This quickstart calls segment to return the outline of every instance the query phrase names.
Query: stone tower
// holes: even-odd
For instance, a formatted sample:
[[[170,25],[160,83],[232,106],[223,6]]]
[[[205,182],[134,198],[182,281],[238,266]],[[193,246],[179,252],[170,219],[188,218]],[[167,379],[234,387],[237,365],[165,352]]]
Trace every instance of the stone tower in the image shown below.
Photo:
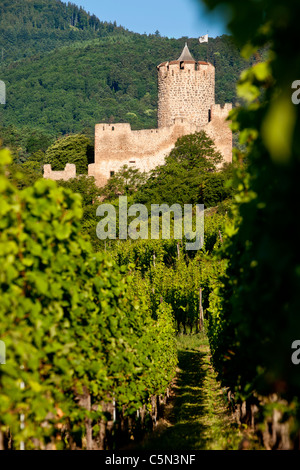
[[[164,62],[157,66],[158,72],[158,127],[164,127],[173,125],[175,118],[185,118],[193,124],[202,126],[206,124],[210,121],[210,107],[215,104],[215,69],[213,65],[207,62],[201,61],[195,61],[188,48],[186,43],[183,51],[178,59],[170,62]]]

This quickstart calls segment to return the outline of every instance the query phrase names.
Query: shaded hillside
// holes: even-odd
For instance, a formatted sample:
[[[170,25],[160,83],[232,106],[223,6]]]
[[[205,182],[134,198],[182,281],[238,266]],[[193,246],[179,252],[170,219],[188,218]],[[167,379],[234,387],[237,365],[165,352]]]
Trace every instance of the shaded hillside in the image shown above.
[[[161,62],[178,58],[187,38],[171,39],[156,34],[150,35],[133,33],[115,24],[102,23],[97,17],[70,3],[66,4],[58,0],[0,0],[0,79],[5,81],[7,88],[7,105],[0,107],[0,126],[15,126],[10,133],[17,134],[19,129],[34,129],[53,136],[82,132],[92,135],[97,122],[129,122],[133,129],[156,127],[157,89],[157,75],[156,66]],[[208,44],[199,44],[198,39],[188,39],[189,47],[196,60],[207,60],[213,63],[216,69],[216,102],[222,104],[227,101],[236,105],[235,84],[240,73],[247,65],[234,45],[231,37],[224,35],[210,40]]]
[[[156,66],[163,61],[177,59],[184,44],[184,39],[179,40],[145,35],[117,35],[90,41],[77,42],[71,46],[59,48],[49,53],[40,54],[12,64],[0,70],[1,77],[7,84],[7,105],[0,108],[0,124],[5,125],[13,124],[18,127],[26,125],[37,127],[53,134],[79,132],[83,130],[90,132],[96,122],[130,122],[133,128],[147,128],[156,126],[157,89],[157,75]],[[227,101],[232,102],[236,100],[234,86],[240,72],[245,66],[245,62],[239,57],[239,53],[228,36],[224,36],[214,39],[210,39],[209,44],[200,45],[197,39],[189,40],[189,46],[195,59],[209,60],[216,66],[216,102],[223,103]]]
[[[57,47],[79,41],[84,41],[99,37],[116,34],[130,34],[125,28],[119,27],[114,23],[101,22],[95,15],[91,15],[84,10],[69,2],[66,4],[59,0],[0,0],[0,66],[7,65],[13,61],[32,56],[38,53],[52,50]]]

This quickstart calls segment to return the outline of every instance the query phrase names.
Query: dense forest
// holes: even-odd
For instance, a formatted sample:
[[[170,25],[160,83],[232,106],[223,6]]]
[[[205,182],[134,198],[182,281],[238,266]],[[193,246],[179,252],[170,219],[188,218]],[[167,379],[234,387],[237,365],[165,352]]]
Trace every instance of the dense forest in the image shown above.
[[[124,34],[128,33],[125,28],[119,27],[115,24],[100,21],[95,15],[88,14],[83,8],[79,8],[70,2],[66,3],[58,0],[48,0],[30,1],[16,0],[8,1],[2,0],[0,6],[0,56],[1,64],[6,66],[12,62],[26,57],[35,56],[39,53],[44,52],[48,52],[63,45],[71,44],[77,41],[84,41],[105,36],[115,34]]]

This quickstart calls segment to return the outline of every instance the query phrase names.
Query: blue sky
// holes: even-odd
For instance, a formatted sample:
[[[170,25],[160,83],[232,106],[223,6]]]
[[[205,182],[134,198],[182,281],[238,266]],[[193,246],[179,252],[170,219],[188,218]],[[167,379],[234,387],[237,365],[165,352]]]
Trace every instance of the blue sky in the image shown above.
[[[118,25],[121,25],[134,32],[152,34],[157,30],[164,36],[178,38],[186,36],[195,38],[208,33],[212,38],[226,33],[226,23],[224,20],[224,15],[218,15],[209,13],[203,3],[198,0],[114,0],[70,0],[75,4],[94,14],[102,21],[116,21]]]

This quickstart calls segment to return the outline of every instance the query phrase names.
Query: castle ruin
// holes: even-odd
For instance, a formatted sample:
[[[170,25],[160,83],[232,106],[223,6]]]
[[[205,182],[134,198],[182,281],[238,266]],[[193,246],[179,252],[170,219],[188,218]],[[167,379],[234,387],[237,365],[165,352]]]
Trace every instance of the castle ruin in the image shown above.
[[[132,130],[129,123],[107,124],[96,124],[95,129],[95,153],[94,162],[88,166],[88,176],[94,176],[97,186],[104,186],[109,178],[124,165],[131,166],[140,170],[147,172],[164,163],[165,158],[171,151],[179,137],[204,130],[210,138],[214,141],[216,149],[221,153],[226,162],[232,162],[232,135],[227,118],[232,105],[227,103],[222,107],[215,103],[215,68],[211,63],[202,61],[195,61],[186,44],[180,56],[177,60],[162,63],[157,66],[158,74],[158,129]],[[64,171],[57,172],[51,170],[51,166],[47,164],[44,168],[44,177],[52,179],[69,179],[74,177],[74,165],[66,167]]]

